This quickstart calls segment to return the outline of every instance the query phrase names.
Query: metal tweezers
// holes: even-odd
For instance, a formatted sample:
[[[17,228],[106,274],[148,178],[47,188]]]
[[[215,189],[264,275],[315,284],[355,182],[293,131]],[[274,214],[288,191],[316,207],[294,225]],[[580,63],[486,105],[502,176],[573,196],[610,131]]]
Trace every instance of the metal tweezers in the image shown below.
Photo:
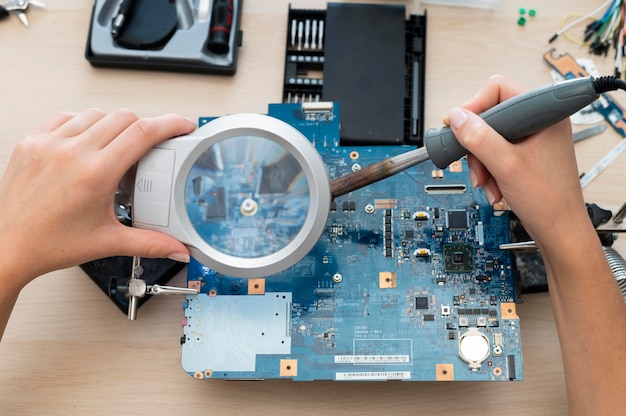
[[[1,4],[0,5],[0,18],[8,17],[12,13],[17,15],[24,25],[28,27],[29,26],[29,22],[26,16],[26,12],[29,6],[33,6],[41,8],[45,8],[46,6],[44,3],[38,0],[8,0]]]

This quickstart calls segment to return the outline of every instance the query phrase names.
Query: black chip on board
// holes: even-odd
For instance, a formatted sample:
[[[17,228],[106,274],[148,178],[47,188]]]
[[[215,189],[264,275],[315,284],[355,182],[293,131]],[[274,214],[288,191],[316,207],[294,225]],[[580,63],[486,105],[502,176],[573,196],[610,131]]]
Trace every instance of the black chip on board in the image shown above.
[[[463,210],[450,210],[447,214],[448,229],[453,230],[466,230],[468,227],[468,223],[467,212]]]
[[[421,310],[428,309],[429,307],[428,297],[426,296],[420,296],[415,298],[415,308]]]

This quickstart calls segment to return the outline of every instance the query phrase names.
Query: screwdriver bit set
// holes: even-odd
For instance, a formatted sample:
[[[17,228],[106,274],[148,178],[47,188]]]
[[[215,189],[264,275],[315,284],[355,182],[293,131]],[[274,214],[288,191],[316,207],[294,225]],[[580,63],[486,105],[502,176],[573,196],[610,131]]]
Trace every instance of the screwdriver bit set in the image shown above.
[[[406,15],[405,7],[400,5],[342,3],[328,3],[326,10],[289,8],[287,21],[285,67],[282,99],[283,103],[301,103],[323,101],[333,101],[341,105],[342,119],[341,144],[360,145],[396,145],[401,144],[422,145],[423,127],[426,44],[426,15]]]
[[[210,73],[232,75],[236,70],[238,50],[242,43],[241,18],[242,0],[95,0],[85,52],[85,57],[95,67],[117,67],[137,69],[149,69],[184,72]]]
[[[325,15],[324,11],[312,11],[300,12],[296,10],[291,10],[289,23],[285,80],[285,93],[284,102],[291,103],[320,101],[321,97],[323,82],[324,50],[324,37]]]

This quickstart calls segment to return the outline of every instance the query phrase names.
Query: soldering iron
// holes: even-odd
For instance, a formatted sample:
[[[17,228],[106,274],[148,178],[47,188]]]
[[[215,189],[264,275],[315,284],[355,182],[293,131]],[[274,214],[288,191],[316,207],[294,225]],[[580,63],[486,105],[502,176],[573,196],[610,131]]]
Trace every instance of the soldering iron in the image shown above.
[[[626,89],[626,82],[616,77],[608,76],[596,78],[588,77],[571,79],[531,90],[504,101],[479,115],[502,136],[512,142],[522,139],[561,121],[595,101],[603,93],[619,89]],[[454,135],[449,126],[437,129],[429,129],[426,133],[423,147],[384,160],[359,171],[331,181],[331,195],[336,197],[376,182],[429,159],[438,167],[442,169],[467,154],[467,150],[463,148]]]

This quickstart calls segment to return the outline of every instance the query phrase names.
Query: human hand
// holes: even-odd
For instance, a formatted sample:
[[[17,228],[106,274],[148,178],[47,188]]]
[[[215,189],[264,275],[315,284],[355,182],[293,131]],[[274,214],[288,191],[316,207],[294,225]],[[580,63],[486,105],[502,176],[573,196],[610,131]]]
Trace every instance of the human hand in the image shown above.
[[[570,123],[566,120],[515,143],[508,142],[476,115],[507,99],[519,94],[524,89],[500,76],[493,76],[477,94],[460,108],[452,109],[447,119],[458,140],[471,154],[467,157],[473,186],[482,186],[491,203],[499,202],[503,196],[511,208],[521,220],[531,237],[540,242],[557,237],[578,221],[589,221],[586,211],[578,176]]]
[[[2,264],[23,286],[35,277],[53,270],[69,267],[95,259],[118,255],[170,258],[181,261],[188,260],[189,252],[183,244],[172,238],[156,232],[123,226],[116,218],[113,209],[114,194],[123,175],[154,145],[168,138],[189,133],[195,129],[195,124],[186,118],[172,115],[140,119],[129,110],[119,110],[107,115],[99,110],[91,109],[79,114],[58,113],[40,125],[16,147],[0,183],[0,247],[5,258]]]

